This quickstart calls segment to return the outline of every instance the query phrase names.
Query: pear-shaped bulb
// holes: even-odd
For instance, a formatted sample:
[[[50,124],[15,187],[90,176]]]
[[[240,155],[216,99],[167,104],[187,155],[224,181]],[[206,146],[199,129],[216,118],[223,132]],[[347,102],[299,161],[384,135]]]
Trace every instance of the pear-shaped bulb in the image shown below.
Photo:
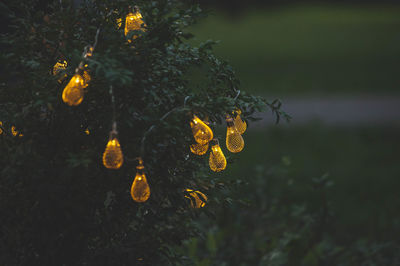
[[[191,145],[190,144],[190,148],[191,152],[197,155],[203,155],[207,152],[209,145],[209,143],[207,143],[204,145],[198,144],[200,143],[196,143]]]
[[[186,192],[188,192],[190,196],[184,196],[187,198],[191,200],[191,207],[194,208],[202,208],[205,206],[208,199],[206,195],[199,191],[195,191],[191,189],[186,189]]]
[[[215,172],[219,172],[224,170],[226,168],[227,164],[226,158],[225,157],[219,145],[220,144],[216,144],[212,146],[211,149],[209,160],[209,165],[211,170]]]
[[[196,142],[202,145],[204,145],[211,141],[213,138],[213,133],[211,129],[200,119],[195,115],[194,115],[192,120],[190,122],[190,127],[191,125],[193,135]]]
[[[226,121],[227,121],[227,126],[226,145],[228,150],[233,153],[237,153],[243,150],[244,146],[244,142],[243,138],[235,126],[231,117],[228,117]]]
[[[134,180],[131,187],[131,196],[134,201],[139,202],[143,202],[147,201],[150,196],[150,188],[147,182],[146,176],[144,172],[144,168],[143,163],[141,159],[139,159],[139,165],[135,168],[137,168],[137,172]]]
[[[71,79],[65,88],[62,94],[62,98],[65,103],[71,106],[76,106],[80,104],[83,101],[84,95],[85,82],[83,77],[79,74],[75,74]]]
[[[246,131],[247,127],[247,123],[241,119],[241,110],[239,109],[236,110],[236,115],[233,121],[235,126],[236,126],[237,131],[241,134],[242,134]]]
[[[124,160],[123,158],[123,154],[118,139],[115,137],[108,141],[106,148],[103,154],[103,163],[106,168],[111,169],[119,169],[122,165]]]
[[[135,9],[134,12],[131,12],[127,14],[125,22],[125,26],[124,33],[126,37],[130,31],[138,30],[142,30],[142,31],[146,30],[142,27],[142,25],[145,27],[144,21],[142,20],[142,16],[138,8],[137,7],[133,8]],[[137,38],[137,36],[132,37],[135,38]]]

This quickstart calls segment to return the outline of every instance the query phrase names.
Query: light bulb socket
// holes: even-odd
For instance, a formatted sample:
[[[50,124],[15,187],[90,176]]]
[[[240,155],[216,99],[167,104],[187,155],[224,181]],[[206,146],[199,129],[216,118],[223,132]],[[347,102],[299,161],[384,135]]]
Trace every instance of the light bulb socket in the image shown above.
[[[228,116],[227,116],[226,120],[228,128],[229,127],[235,126],[234,125],[234,123],[232,117]]]

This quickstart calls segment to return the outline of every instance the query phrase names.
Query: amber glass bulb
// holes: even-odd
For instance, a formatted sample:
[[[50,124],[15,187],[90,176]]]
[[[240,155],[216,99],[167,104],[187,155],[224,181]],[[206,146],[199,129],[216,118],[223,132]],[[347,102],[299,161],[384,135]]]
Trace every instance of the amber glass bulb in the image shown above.
[[[122,166],[123,162],[123,154],[118,139],[115,137],[108,141],[106,148],[103,154],[103,163],[106,168],[111,169],[118,169]]]
[[[213,133],[211,129],[200,119],[195,115],[194,115],[192,121],[191,119],[190,126],[191,126],[193,135],[196,142],[202,145],[206,144],[213,139]]]
[[[246,131],[247,127],[247,123],[241,119],[241,110],[237,109],[236,112],[236,116],[233,121],[235,126],[236,126],[237,130],[240,134],[242,134]]]
[[[80,104],[83,101],[84,95],[85,82],[83,77],[79,74],[75,74],[71,79],[65,88],[62,94],[62,98],[65,103],[71,106],[76,106]]]
[[[219,145],[220,144],[216,144],[212,146],[211,149],[209,160],[209,164],[210,168],[212,171],[219,172],[225,169],[227,165],[227,162],[225,157]]]
[[[131,188],[131,196],[134,201],[139,202],[143,202],[147,201],[150,196],[150,188],[147,182],[146,176],[144,172],[144,168],[143,163],[141,159],[139,159],[139,165],[135,168],[137,168],[137,172]]]
[[[196,143],[191,145],[190,144],[190,148],[191,152],[197,155],[203,155],[207,152],[209,145],[209,143],[208,143],[204,145],[203,145]]]
[[[226,122],[227,120],[227,126],[226,145],[228,150],[233,153],[237,153],[243,150],[244,146],[244,142],[243,138],[235,126],[232,118],[228,116]]]
[[[130,31],[136,30],[140,30],[144,31],[144,28],[142,28],[142,23],[145,27],[144,21],[142,20],[142,16],[139,10],[135,6],[135,11],[133,12],[128,13],[126,17],[124,33],[126,37]],[[134,36],[135,39],[138,36]]]
[[[195,191],[191,189],[186,189],[186,191],[190,194],[190,198],[189,196],[184,196],[187,198],[191,200],[191,207],[194,208],[201,208],[205,206],[208,199],[206,195],[199,191]]]

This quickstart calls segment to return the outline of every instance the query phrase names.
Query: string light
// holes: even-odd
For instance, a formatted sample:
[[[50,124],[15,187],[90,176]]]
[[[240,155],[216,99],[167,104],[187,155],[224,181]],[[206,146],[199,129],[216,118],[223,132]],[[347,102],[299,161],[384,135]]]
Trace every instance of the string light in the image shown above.
[[[208,143],[204,145],[198,144],[200,143],[196,143],[191,145],[190,144],[190,148],[191,152],[197,155],[203,155],[207,152],[209,145],[209,143]]]
[[[237,153],[243,150],[244,146],[244,142],[243,138],[239,132],[234,124],[233,120],[228,114],[226,118],[227,126],[226,145],[228,150],[233,153]]]
[[[62,100],[67,104],[70,106],[76,106],[80,104],[83,100],[84,96],[84,88],[87,87],[84,79],[79,73],[78,75],[79,70],[77,69],[75,74],[64,89],[62,95]]]
[[[103,160],[103,164],[106,168],[111,169],[119,169],[122,165],[124,160],[123,155],[120,144],[117,138],[116,124],[114,121],[113,125],[113,129],[110,133],[109,141],[108,142],[102,158]]]
[[[190,199],[192,208],[202,208],[205,206],[208,199],[206,195],[199,191],[195,191],[191,189],[186,189],[186,192],[188,192],[190,196],[185,195],[186,198]]]
[[[190,125],[192,129],[193,136],[196,142],[202,145],[206,144],[213,139],[213,133],[211,129],[200,119],[195,115],[193,115],[193,119],[190,121]]]
[[[146,27],[146,25],[142,19],[142,16],[137,6],[135,6],[133,12],[131,11],[127,14],[125,22],[125,26],[124,33],[126,37],[130,31],[141,30],[141,31],[145,31],[144,27]],[[136,35],[132,37],[134,38],[134,39],[138,37]],[[142,26],[143,24],[143,28]]]
[[[235,125],[237,130],[241,135],[246,131],[247,127],[247,123],[241,119],[241,113],[242,113],[240,109],[236,109],[233,113],[233,116],[236,112],[236,116],[234,116],[234,120],[233,119],[234,125]]]
[[[146,176],[144,172],[144,168],[142,159],[138,158],[139,163],[138,163],[136,175],[131,187],[131,196],[134,201],[142,203],[143,202],[147,201],[150,196],[150,188],[147,182]]]
[[[219,172],[225,170],[227,165],[227,162],[225,157],[219,145],[219,143],[217,139],[214,139],[215,144],[211,147],[211,150],[209,160],[209,165],[211,170],[215,172]]]

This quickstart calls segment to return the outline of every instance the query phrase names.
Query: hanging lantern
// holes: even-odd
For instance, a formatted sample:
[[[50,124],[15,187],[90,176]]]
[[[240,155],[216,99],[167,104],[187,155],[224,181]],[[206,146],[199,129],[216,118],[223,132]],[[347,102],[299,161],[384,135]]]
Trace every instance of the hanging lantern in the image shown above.
[[[123,155],[120,144],[117,138],[116,124],[114,122],[113,129],[110,133],[109,141],[108,142],[102,158],[104,166],[109,169],[119,169],[122,165],[124,161]]]
[[[237,130],[240,134],[242,134],[246,131],[247,127],[247,123],[246,122],[242,120],[241,116],[240,116],[242,112],[241,111],[240,109],[236,109],[233,113],[234,117],[233,121],[235,126],[236,126]],[[236,112],[236,116],[235,114]]]
[[[136,175],[131,187],[131,196],[134,201],[142,203],[143,202],[147,201],[150,196],[150,188],[147,182],[146,176],[144,172],[144,168],[142,159],[140,157],[139,159],[139,163],[137,167],[136,166],[137,171]]]
[[[77,72],[71,79],[67,85],[64,89],[62,95],[62,100],[67,104],[71,106],[76,106],[80,104],[83,100],[84,96],[84,89],[86,85],[85,81],[82,75],[78,74],[79,70],[77,68],[76,72]]]
[[[125,26],[124,33],[126,37],[130,31],[141,30],[141,31],[145,31],[145,28],[146,26],[143,20],[142,21],[142,16],[137,6],[135,6],[133,12],[132,11],[127,14],[125,22]],[[132,37],[134,38],[134,39],[138,37],[136,36]],[[143,24],[143,28],[142,26]]]
[[[193,136],[196,142],[202,145],[206,144],[213,139],[213,133],[209,126],[208,126],[200,119],[195,115],[193,115],[193,119],[190,121],[190,125],[192,129]]]
[[[226,119],[227,125],[226,145],[228,150],[233,153],[237,153],[243,150],[244,146],[244,142],[243,138],[239,132],[234,124],[233,120],[228,114]]]
[[[214,144],[211,148],[211,150],[209,160],[209,165],[211,170],[215,172],[219,172],[225,170],[227,165],[227,162],[225,157],[219,145],[219,143],[217,139],[214,139]]]

